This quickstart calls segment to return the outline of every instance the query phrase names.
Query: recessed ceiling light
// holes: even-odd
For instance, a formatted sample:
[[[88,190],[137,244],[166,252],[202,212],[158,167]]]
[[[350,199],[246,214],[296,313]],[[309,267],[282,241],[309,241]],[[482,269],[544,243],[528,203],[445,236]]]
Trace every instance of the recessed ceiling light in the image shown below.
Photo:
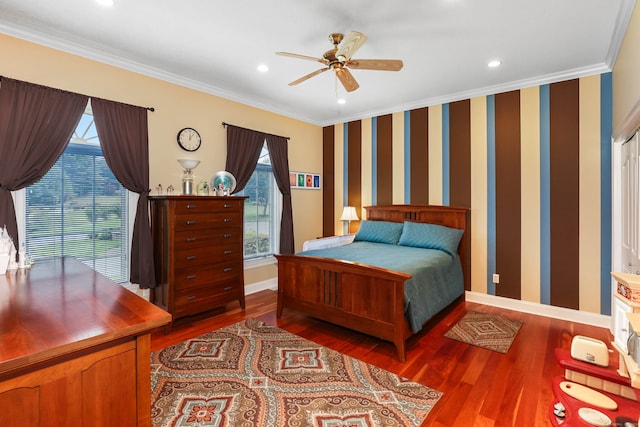
[[[96,0],[96,2],[104,6],[113,6],[114,4],[114,0]]]
[[[258,64],[257,70],[261,72],[266,72],[270,69],[269,68],[266,64],[260,64],[259,66]]]
[[[342,98],[339,98],[337,101],[338,104],[342,104],[341,105],[346,103],[346,99]]]
[[[499,60],[493,60],[488,63],[488,67],[493,68],[497,67],[501,65],[501,61]]]

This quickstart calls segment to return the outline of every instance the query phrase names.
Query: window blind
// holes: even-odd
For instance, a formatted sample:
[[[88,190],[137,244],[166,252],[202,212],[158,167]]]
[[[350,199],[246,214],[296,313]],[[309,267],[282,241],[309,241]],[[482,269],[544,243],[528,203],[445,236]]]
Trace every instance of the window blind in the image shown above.
[[[36,260],[44,258],[69,256],[79,259],[87,265],[118,283],[127,282],[129,266],[128,251],[128,192],[116,179],[106,163],[98,144],[78,143],[70,142],[66,150],[51,169],[41,180],[26,189],[26,252]]]

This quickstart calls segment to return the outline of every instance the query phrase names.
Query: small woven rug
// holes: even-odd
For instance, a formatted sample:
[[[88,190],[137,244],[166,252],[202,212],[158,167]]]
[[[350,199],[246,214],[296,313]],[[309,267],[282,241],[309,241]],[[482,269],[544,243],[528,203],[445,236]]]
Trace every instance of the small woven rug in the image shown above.
[[[501,316],[492,314],[470,311],[449,330],[444,336],[476,346],[502,353],[507,353],[523,323],[521,320],[511,320]]]
[[[161,350],[151,354],[152,420],[154,426],[269,426],[273,427],[292,426],[359,426],[420,426],[443,393],[319,345],[253,318],[241,322]]]

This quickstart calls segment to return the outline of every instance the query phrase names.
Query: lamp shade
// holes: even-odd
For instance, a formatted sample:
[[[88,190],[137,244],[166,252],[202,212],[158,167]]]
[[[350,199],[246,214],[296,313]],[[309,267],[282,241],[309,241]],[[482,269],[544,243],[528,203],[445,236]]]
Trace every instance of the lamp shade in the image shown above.
[[[355,207],[349,206],[345,206],[343,210],[342,214],[340,218],[341,221],[355,221],[359,220]]]

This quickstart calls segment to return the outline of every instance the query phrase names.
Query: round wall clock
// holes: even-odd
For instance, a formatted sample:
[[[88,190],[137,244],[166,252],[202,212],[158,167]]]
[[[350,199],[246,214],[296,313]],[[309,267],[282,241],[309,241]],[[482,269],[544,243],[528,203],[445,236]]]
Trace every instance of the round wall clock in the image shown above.
[[[201,144],[201,137],[199,133],[195,129],[187,127],[180,130],[177,135],[177,141],[180,147],[185,150],[191,152],[195,151],[200,148]]]

